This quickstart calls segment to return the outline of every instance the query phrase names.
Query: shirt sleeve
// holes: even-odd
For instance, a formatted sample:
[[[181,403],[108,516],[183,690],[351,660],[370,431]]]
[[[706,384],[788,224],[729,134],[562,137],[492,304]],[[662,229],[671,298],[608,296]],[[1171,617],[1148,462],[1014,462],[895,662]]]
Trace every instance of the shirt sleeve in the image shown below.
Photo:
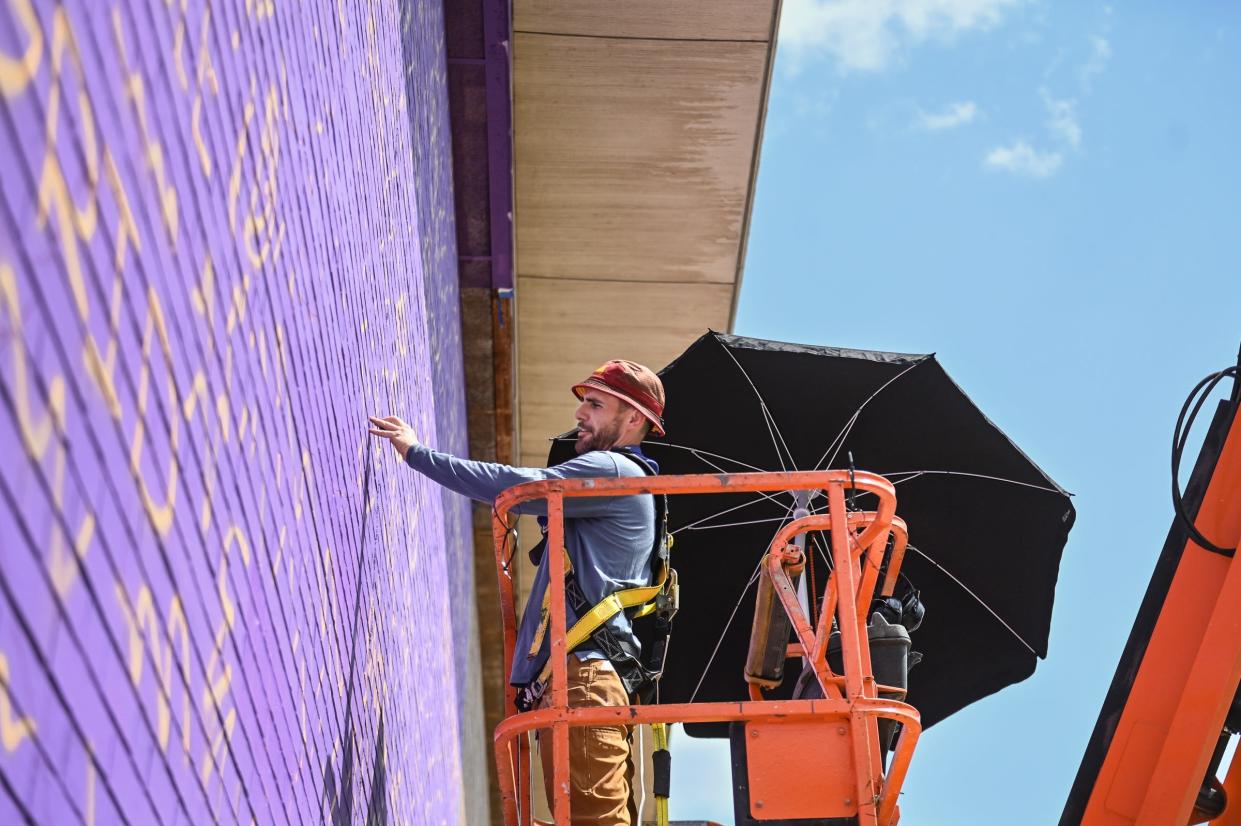
[[[620,476],[615,457],[605,451],[592,451],[550,468],[528,468],[464,459],[430,449],[420,444],[413,444],[404,456],[408,465],[433,481],[459,494],[490,505],[501,492],[517,484],[554,479],[587,478],[614,478]],[[608,514],[617,497],[565,497],[565,516],[574,518],[603,516]],[[526,501],[513,509],[518,514],[547,515],[546,499]]]

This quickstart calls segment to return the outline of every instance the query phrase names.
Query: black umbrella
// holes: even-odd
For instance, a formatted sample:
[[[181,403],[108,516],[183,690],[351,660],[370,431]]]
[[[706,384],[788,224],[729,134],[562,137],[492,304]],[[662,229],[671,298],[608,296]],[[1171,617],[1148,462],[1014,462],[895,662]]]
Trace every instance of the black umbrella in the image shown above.
[[[928,609],[923,624],[910,636],[924,660],[910,672],[908,701],[920,710],[924,727],[1033,673],[1037,658],[1045,658],[1059,560],[1075,515],[1069,496],[979,411],[931,355],[909,355],[782,343],[709,332],[660,373],[666,389],[666,436],[643,445],[665,474],[847,468],[850,454],[857,469],[882,473],[897,485],[897,514],[908,523],[910,546],[902,569]],[[660,690],[660,702],[739,700],[748,696],[742,676],[753,613],[757,565],[781,522],[791,517],[793,496],[737,495],[676,496],[670,504],[669,526],[674,533],[673,563],[681,579],[681,605]],[[830,566],[827,543],[811,542],[807,575],[820,591]],[[554,461],[572,454],[567,441],[553,446]],[[795,674],[768,697],[790,696]],[[725,734],[725,726],[703,726],[697,733]],[[826,507],[821,497],[810,508]]]

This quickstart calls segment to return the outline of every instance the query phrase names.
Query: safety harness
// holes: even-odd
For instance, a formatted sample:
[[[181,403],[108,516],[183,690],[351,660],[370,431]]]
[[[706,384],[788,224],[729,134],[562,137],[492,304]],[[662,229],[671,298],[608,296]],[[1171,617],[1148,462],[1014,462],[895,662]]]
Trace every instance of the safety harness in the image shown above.
[[[566,634],[567,650],[571,652],[588,641],[610,660],[630,697],[644,703],[649,701],[662,674],[667,653],[672,620],[679,606],[679,590],[676,572],[670,566],[670,551],[673,541],[667,527],[668,508],[666,495],[655,495],[655,539],[650,558],[654,584],[614,592],[592,606],[575,579],[570,556],[565,552],[565,599],[578,619]],[[630,641],[618,637],[608,622],[624,611],[631,621],[652,616],[651,632],[643,648],[646,656],[641,656]],[[550,682],[551,663],[549,658],[536,680],[525,686],[519,686],[516,701],[519,712],[536,708]],[[527,655],[533,658],[538,655],[550,624],[550,586],[544,594],[539,625]],[[612,449],[635,462],[647,476],[658,475],[657,469],[640,453],[625,447]],[[537,564],[546,549],[547,535],[529,553]]]

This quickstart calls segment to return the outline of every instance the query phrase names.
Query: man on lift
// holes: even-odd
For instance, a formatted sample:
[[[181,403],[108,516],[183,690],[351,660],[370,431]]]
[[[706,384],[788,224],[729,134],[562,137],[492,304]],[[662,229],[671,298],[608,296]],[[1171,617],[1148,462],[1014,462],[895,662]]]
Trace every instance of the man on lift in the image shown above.
[[[613,360],[571,389],[580,401],[576,414],[576,458],[550,468],[521,468],[462,459],[419,445],[410,426],[397,417],[371,418],[371,434],[389,440],[399,455],[414,469],[454,492],[490,504],[504,490],[520,483],[552,479],[637,477],[658,472],[657,466],[640,452],[639,444],[649,431],[663,436],[664,393],[661,381],[650,369],[630,361]],[[657,536],[655,497],[648,494],[616,497],[574,497],[564,499],[564,542],[584,610],[567,603],[567,627],[571,627],[580,614],[614,592],[650,584],[651,556]],[[624,726],[570,729],[570,798],[573,824],[627,825],[637,821],[631,797],[628,731]],[[572,707],[630,704],[630,694],[640,682],[640,645],[623,611],[612,618],[568,656],[568,703]],[[548,554],[542,553],[516,640],[511,682],[520,689],[519,705],[530,708],[545,704],[546,666],[549,655]],[[546,790],[551,801],[551,750],[549,737],[540,748]],[[518,512],[546,516],[546,502],[538,499],[516,508]]]

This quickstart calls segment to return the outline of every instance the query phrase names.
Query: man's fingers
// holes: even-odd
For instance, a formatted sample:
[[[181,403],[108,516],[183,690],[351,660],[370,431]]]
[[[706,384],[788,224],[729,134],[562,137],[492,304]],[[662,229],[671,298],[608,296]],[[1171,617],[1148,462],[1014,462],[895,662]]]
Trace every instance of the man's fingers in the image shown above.
[[[387,420],[373,416],[369,416],[368,419],[372,424],[378,427],[382,427],[386,428],[390,426]]]
[[[369,429],[368,432],[372,435],[384,438],[392,438],[397,434],[389,432],[373,429]]]

